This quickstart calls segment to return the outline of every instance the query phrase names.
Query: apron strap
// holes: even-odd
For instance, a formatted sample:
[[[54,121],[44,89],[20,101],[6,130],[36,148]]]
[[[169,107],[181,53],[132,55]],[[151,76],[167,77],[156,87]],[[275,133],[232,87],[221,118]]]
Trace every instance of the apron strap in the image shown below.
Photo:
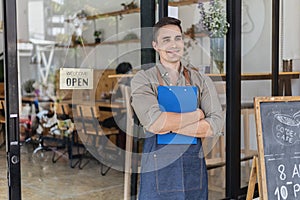
[[[164,82],[161,76],[161,74],[158,68],[159,67],[155,67],[157,68],[157,74],[159,85],[162,86],[164,85]]]
[[[185,78],[185,82],[186,86],[191,86],[190,75],[189,77],[189,72],[186,67],[184,67],[183,72]],[[157,66],[157,74],[159,85],[162,86],[164,85],[164,81],[163,80],[160,72]]]
[[[183,70],[184,76],[185,78],[186,86],[191,86],[190,75],[189,77],[189,72],[185,66]]]

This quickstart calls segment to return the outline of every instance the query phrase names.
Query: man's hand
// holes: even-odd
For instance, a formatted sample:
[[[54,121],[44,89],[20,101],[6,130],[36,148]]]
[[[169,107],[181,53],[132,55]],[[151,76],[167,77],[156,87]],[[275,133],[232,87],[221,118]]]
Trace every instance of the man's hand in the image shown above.
[[[200,109],[199,108],[195,111],[199,113],[199,121],[205,118],[205,116],[204,112]]]
[[[164,134],[169,132],[172,131],[178,130],[195,123],[198,123],[205,118],[204,112],[200,109],[197,109],[196,111],[184,113],[164,112],[162,112],[162,113],[158,118],[152,125],[148,131],[158,134]]]

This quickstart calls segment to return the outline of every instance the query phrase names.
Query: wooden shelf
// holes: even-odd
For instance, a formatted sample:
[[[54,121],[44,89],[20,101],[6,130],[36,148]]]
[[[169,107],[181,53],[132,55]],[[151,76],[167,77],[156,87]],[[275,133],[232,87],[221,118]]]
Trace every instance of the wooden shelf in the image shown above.
[[[130,40],[126,40],[112,41],[105,41],[99,44],[106,45],[121,44],[138,43],[140,42],[140,39],[134,39]]]
[[[87,17],[87,20],[93,20],[101,18],[116,16],[120,16],[122,15],[134,13],[138,13],[140,12],[140,8],[135,8],[137,9],[132,9],[122,10],[110,12],[106,13],[98,14],[90,16]]]
[[[98,14],[90,16],[87,17],[87,20],[93,20],[101,18],[116,16],[119,16],[127,14],[138,13],[140,12],[140,8],[136,8],[134,9],[120,10],[106,13]],[[199,3],[199,0],[180,0],[182,1],[174,2],[169,2],[169,6],[181,6],[195,4]],[[201,0],[201,2],[207,2],[210,0]]]
[[[180,6],[195,4],[199,3],[199,1],[200,0],[180,0],[182,1],[174,2],[169,2],[168,5],[171,6],[177,7]],[[201,0],[200,2],[207,2],[210,0]]]
[[[74,48],[78,46],[81,47],[94,47],[100,45],[110,45],[123,44],[138,43],[141,41],[138,39],[134,39],[132,40],[127,40],[111,41],[106,41],[99,43],[87,43],[83,45],[80,44],[76,45],[69,45],[71,46],[63,45],[57,45],[57,47],[66,48]]]
[[[272,73],[245,73],[241,74],[241,80],[268,80],[272,79]],[[279,79],[299,79],[300,75],[300,72],[279,72]],[[226,74],[207,74],[212,80],[219,81],[221,80],[226,81]]]

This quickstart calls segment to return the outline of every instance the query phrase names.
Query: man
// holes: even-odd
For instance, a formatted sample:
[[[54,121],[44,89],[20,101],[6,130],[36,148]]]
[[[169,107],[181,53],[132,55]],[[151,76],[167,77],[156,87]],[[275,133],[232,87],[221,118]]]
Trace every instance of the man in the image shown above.
[[[214,86],[210,78],[205,76],[197,71],[188,67],[183,66],[181,62],[184,50],[184,44],[180,19],[165,17],[155,24],[153,34],[153,47],[159,55],[160,61],[156,66],[144,71],[139,71],[131,81],[132,97],[132,106],[145,130],[146,134],[143,150],[140,188],[139,199],[160,199],[164,200],[171,199],[176,199],[180,200],[191,199],[199,200],[208,198],[207,174],[203,152],[200,138],[211,136],[220,132],[223,124],[222,109]],[[160,93],[159,87],[166,87],[170,90],[182,89],[182,92],[196,88],[196,99],[192,96],[186,96],[183,100],[186,102],[179,102],[180,107],[190,107],[186,100],[197,103],[197,107],[191,111],[187,112],[172,112],[164,111],[161,104],[160,97],[165,95]],[[166,144],[158,142],[160,137],[174,132],[176,136],[180,136],[196,138],[196,143],[173,144],[172,141]],[[169,99],[171,105],[174,99]]]

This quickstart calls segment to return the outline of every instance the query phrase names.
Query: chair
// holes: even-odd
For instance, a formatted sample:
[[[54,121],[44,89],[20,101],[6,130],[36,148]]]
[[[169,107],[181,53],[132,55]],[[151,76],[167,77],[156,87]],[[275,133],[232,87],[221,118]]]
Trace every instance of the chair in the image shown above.
[[[57,117],[53,104],[50,104],[50,108],[47,110],[41,111],[41,113],[39,113],[39,117],[37,117],[39,122],[39,131],[37,134],[38,147],[35,148],[33,152],[33,160],[39,162],[43,161],[43,159],[47,157],[46,156],[44,152],[49,151],[53,151],[52,158],[52,162],[55,163],[65,152],[59,156],[57,159],[55,156],[59,149],[64,149],[66,148],[67,140],[64,136],[64,135],[58,127],[57,121]]]
[[[225,164],[225,140],[224,142],[225,123],[222,130],[221,135],[211,139],[208,138],[204,139],[204,151],[206,150],[205,154],[209,154],[206,159],[208,169],[213,168],[214,168],[214,165],[217,165],[224,162]],[[225,117],[226,107],[226,84],[223,82],[214,82],[215,87],[223,110],[223,114]],[[206,142],[210,143],[205,146],[205,144]],[[209,152],[206,151],[211,151]]]
[[[244,143],[244,147],[241,151],[244,155],[244,157],[252,157],[257,154],[257,151],[255,150],[251,150],[250,147],[250,130],[249,123],[250,119],[249,117],[250,115],[254,115],[254,111],[253,104],[252,102],[246,102],[248,103],[242,102],[241,105],[241,114],[243,122]],[[215,82],[215,86],[221,103],[224,111],[224,116],[226,113],[226,82],[222,82],[218,81],[220,82]]]
[[[76,124],[76,128],[80,137],[82,141],[85,146],[85,156],[89,153],[91,154],[100,161],[101,171],[101,175],[106,175],[109,170],[114,162],[117,162],[118,158],[120,152],[116,146],[112,144],[110,140],[110,136],[119,134],[119,130],[115,128],[105,128],[100,126],[99,122],[100,116],[100,112],[98,106],[82,105],[77,105],[76,107],[77,115],[75,120]],[[80,163],[79,168],[82,169],[90,160],[84,163]],[[107,168],[104,169],[106,164]]]
[[[225,123],[224,125],[220,136],[216,136],[212,138],[206,138],[202,139],[203,143],[203,148],[205,155],[207,168],[209,171],[210,175],[214,175],[215,173],[215,169],[222,167],[221,168],[221,176],[225,177],[225,168],[222,166],[225,166],[225,134],[224,136],[225,128]],[[223,110],[223,114],[225,117],[226,107],[226,86],[225,82],[216,81],[214,84]],[[219,191],[220,189],[214,185],[209,184],[209,188],[213,190]],[[225,187],[225,181],[222,182],[222,187]]]
[[[59,102],[51,105],[56,108],[55,109],[55,110],[57,114],[58,118],[66,118],[71,119],[72,117],[72,110],[69,104],[67,103]]]
[[[240,150],[242,151],[240,152],[244,154],[244,156],[241,160],[241,162],[246,161],[248,162],[250,167],[250,163],[248,160],[254,156],[252,155],[257,155],[257,151],[253,150],[250,150],[250,137],[249,120],[249,116],[250,114],[254,114],[253,104],[251,103],[247,103],[249,104],[242,103],[241,110],[241,114],[243,122],[244,142],[244,148]],[[214,169],[216,168],[225,166],[226,162],[225,161],[225,140],[224,142],[225,137],[226,136],[222,135],[211,152],[210,156],[206,160],[208,169]],[[226,111],[226,82],[225,82],[218,81],[214,82],[216,90],[218,94],[220,102],[223,108],[224,115],[225,117]],[[225,174],[225,169],[222,169],[222,174]],[[224,133],[225,131],[225,125],[223,131]],[[225,187],[225,182],[223,184]],[[247,169],[246,172],[248,174]]]
[[[70,167],[73,168],[77,166],[81,161],[81,157],[80,148],[84,146],[82,144],[79,140],[77,132],[74,126],[73,119],[72,110],[69,104],[68,103],[58,102],[59,103],[51,104],[51,107],[55,110],[57,117],[57,121],[58,130],[60,131],[67,143],[67,150],[66,150],[57,157],[55,157],[56,151],[53,152],[53,158],[52,160],[54,163],[59,159],[66,153],[68,153],[69,163]],[[75,154],[74,155],[73,148],[77,146],[77,153]],[[78,160],[74,163],[73,164],[74,159]]]
[[[253,157],[253,156],[257,156],[258,154],[257,150],[251,150],[250,145],[250,128],[249,124],[250,120],[250,115],[254,115],[254,112],[253,103],[242,103],[241,110],[241,114],[243,118],[243,123],[244,141],[244,148],[240,152],[244,154],[243,159],[246,163],[245,173],[246,175],[250,175],[250,170],[251,166],[250,159],[254,158]]]
[[[249,119],[249,115],[253,114],[254,115],[253,103],[249,103],[251,102],[247,103],[242,103],[241,108],[241,114],[243,122],[244,143],[244,147],[241,151],[241,153],[244,153],[244,157],[247,157],[250,156],[252,157],[258,152],[254,150],[250,150],[250,136]],[[217,91],[221,104],[223,108],[224,116],[226,113],[226,83],[224,82],[219,81],[215,82],[215,87]]]

